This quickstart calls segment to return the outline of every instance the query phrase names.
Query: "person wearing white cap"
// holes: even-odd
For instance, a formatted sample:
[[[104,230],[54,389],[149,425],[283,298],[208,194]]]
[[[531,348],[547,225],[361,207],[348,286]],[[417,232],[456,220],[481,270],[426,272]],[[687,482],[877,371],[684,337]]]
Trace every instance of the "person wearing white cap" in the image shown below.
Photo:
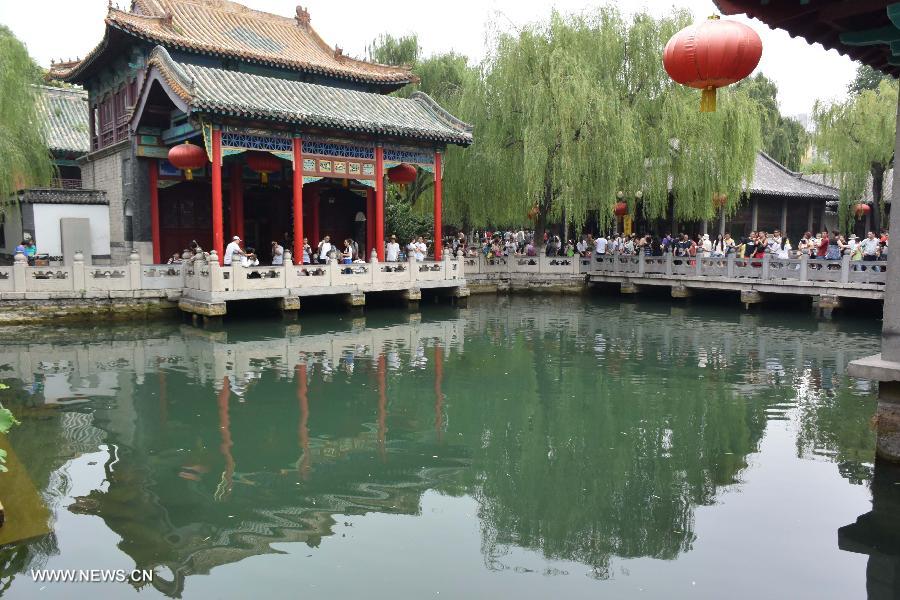
[[[234,236],[231,242],[226,246],[223,259],[223,264],[226,266],[230,266],[235,255],[242,257],[246,255],[240,246],[241,239],[237,236]]]

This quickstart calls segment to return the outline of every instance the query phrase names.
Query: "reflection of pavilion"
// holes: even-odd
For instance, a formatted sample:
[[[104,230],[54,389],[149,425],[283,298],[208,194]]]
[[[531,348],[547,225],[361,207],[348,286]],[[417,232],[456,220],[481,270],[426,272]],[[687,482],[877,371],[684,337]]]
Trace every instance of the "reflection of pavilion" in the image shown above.
[[[869,555],[867,570],[867,596],[869,600],[894,600],[900,597],[900,519],[900,469],[885,462],[877,465],[872,482],[873,506],[871,511],[857,518],[855,523],[843,527],[838,530],[838,545],[841,550]]]

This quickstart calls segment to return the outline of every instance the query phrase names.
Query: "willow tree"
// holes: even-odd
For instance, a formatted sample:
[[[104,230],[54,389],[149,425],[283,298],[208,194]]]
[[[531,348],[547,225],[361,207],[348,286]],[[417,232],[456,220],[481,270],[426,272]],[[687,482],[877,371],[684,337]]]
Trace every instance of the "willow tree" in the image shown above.
[[[894,80],[882,80],[875,90],[864,89],[846,100],[829,104],[816,102],[813,115],[816,125],[816,145],[827,157],[829,171],[833,174],[840,191],[839,221],[842,228],[848,228],[853,220],[851,206],[864,199],[871,179],[872,227],[877,231],[884,218],[883,194],[885,173],[893,166],[898,96],[898,86]]]
[[[596,211],[601,227],[611,224],[617,193],[622,191],[631,213],[657,219],[669,213],[670,183],[674,198],[674,217],[683,220],[711,219],[715,216],[714,195],[725,194],[729,200],[724,210],[735,211],[744,191],[751,183],[756,151],[761,143],[757,105],[740,89],[723,92],[717,113],[698,113],[698,92],[673,84],[663,69],[661,58],[666,40],[691,21],[686,11],[659,20],[643,12],[626,19],[611,5],[588,15],[564,17],[554,13],[547,22],[497,37],[494,48],[460,98],[456,115],[475,125],[473,147],[448,153],[445,190],[448,219],[478,223],[522,223],[531,207],[538,207],[538,231],[549,221],[559,222],[565,212],[566,220],[578,226],[586,221],[589,211]]]
[[[40,71],[29,56],[25,47],[6,27],[0,25],[0,149],[0,198],[5,198],[17,190],[27,186],[47,183],[52,176],[53,166],[40,123],[37,102],[38,89],[33,86],[39,81]]]

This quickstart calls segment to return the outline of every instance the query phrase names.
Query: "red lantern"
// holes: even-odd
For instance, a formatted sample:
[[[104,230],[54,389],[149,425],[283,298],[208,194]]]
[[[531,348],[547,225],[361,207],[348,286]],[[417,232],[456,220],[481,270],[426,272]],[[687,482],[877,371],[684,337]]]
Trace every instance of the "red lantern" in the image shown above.
[[[252,152],[247,155],[246,164],[255,172],[260,173],[262,185],[268,184],[268,174],[281,170],[281,160],[269,153],[259,152]]]
[[[622,217],[628,215],[628,207],[626,202],[620,201],[615,204],[614,211],[614,215],[618,217]]]
[[[759,63],[762,51],[762,43],[758,34],[748,26],[732,20],[720,20],[717,15],[704,22],[686,27],[674,35],[666,45],[663,58],[665,68],[670,77],[678,83],[703,90],[701,102],[701,112],[714,112],[716,108],[716,89],[730,85],[750,75]]]
[[[388,180],[392,183],[403,185],[413,183],[416,179],[418,173],[417,168],[406,163],[402,163],[393,167],[388,170]]]
[[[192,180],[192,170],[201,168],[205,166],[207,162],[207,156],[204,150],[198,146],[185,141],[185,143],[177,145],[171,148],[168,153],[168,160],[174,167],[185,170],[185,180]]]
[[[857,219],[860,219],[867,215],[871,212],[871,205],[864,203],[857,203],[853,208]]]
[[[529,220],[533,220],[538,216],[539,212],[539,207],[536,205],[529,209],[529,210],[526,216]]]
[[[713,194],[713,204],[716,209],[720,209],[724,207],[727,201],[727,196],[721,193]]]

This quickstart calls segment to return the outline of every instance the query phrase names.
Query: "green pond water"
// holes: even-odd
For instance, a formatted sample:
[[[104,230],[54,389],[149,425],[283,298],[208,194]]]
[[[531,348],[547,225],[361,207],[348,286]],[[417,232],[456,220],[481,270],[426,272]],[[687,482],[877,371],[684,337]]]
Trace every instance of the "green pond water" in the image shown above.
[[[869,424],[875,405],[875,384],[846,375],[848,361],[879,351],[878,320],[817,321],[806,311],[746,313],[712,303],[674,306],[667,302],[625,302],[580,298],[489,298],[474,298],[464,310],[427,304],[418,313],[374,308],[364,316],[307,313],[296,324],[262,319],[228,321],[220,332],[173,323],[8,330],[0,332],[0,399],[22,421],[7,440],[13,472],[0,476],[0,502],[26,507],[47,533],[0,548],[0,594],[9,598],[770,598],[881,598],[897,592],[900,571],[890,532],[900,530],[900,477],[874,460],[874,437]],[[33,580],[32,569],[136,569],[154,570],[152,583],[48,583]]]

